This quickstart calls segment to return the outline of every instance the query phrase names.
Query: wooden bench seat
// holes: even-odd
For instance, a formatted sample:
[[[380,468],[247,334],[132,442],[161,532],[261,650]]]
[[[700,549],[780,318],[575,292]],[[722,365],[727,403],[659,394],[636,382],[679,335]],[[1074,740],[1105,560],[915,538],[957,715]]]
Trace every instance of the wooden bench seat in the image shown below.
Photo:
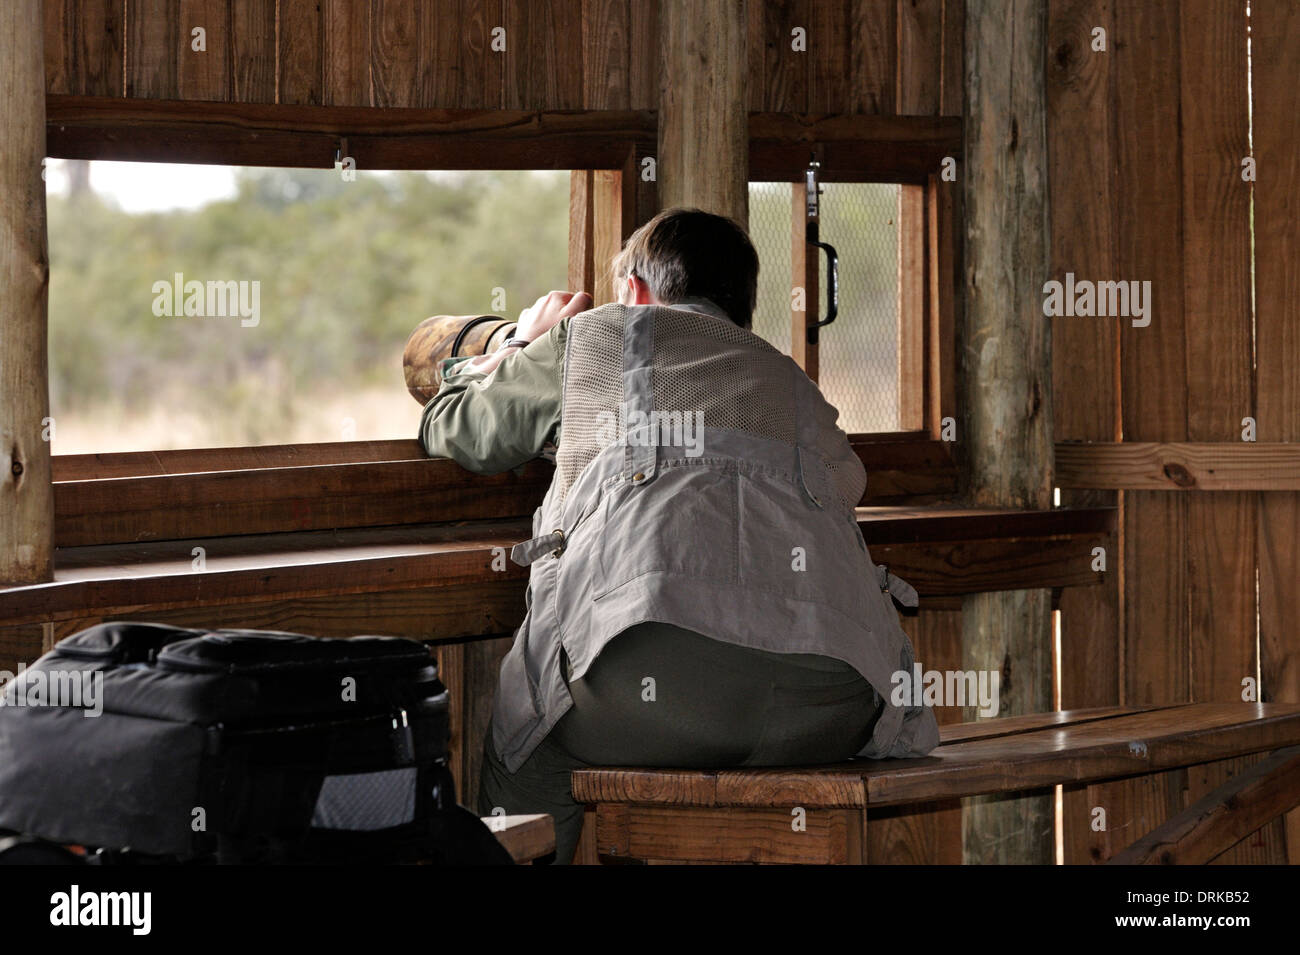
[[[1300,704],[1207,703],[1170,706],[1077,710],[941,727],[941,745],[926,758],[878,761],[858,760],[818,767],[699,770],[628,768],[596,768],[576,771],[571,778],[575,799],[595,806],[595,847],[600,856],[680,861],[865,863],[870,810],[992,793],[1010,793],[1132,777],[1300,744]],[[1278,806],[1270,819],[1300,802],[1300,789],[1288,806],[1277,798],[1275,785],[1270,792]]]

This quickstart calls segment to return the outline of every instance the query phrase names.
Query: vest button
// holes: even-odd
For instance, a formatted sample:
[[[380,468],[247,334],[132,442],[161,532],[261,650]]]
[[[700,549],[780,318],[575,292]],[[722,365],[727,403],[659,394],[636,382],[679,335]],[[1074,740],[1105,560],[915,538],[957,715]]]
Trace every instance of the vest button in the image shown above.
[[[638,472],[633,475],[633,483],[639,483],[645,480],[645,474],[642,472]]]

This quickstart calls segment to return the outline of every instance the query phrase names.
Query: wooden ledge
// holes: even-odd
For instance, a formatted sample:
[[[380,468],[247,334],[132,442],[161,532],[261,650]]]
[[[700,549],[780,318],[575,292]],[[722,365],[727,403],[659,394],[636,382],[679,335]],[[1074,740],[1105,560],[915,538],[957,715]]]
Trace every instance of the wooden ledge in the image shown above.
[[[243,449],[241,464],[213,470],[217,457],[209,452],[190,452],[167,461],[158,456],[111,462],[115,477],[61,480],[61,474],[84,472],[84,462],[55,462],[55,541],[60,548],[135,542],[490,519],[525,518],[541,503],[554,469],[547,461],[535,460],[516,470],[490,476],[472,474],[453,461],[420,456],[389,460],[319,463],[308,453],[258,463],[252,452],[258,449]],[[132,467],[171,467],[166,473],[121,473]],[[303,463],[287,463],[301,456]]]
[[[495,570],[512,545],[530,537],[530,522],[519,519],[205,537],[56,549],[54,582],[0,589],[0,618],[6,625],[134,614],[184,607],[211,607],[310,597],[488,586],[517,588],[520,617],[526,570],[505,559],[505,570]],[[1091,570],[1091,547],[1106,540],[1115,515],[1109,509],[1009,512],[949,507],[935,509],[862,508],[858,516],[873,558],[913,584],[924,599],[980,590],[1089,585],[1103,578]],[[500,632],[502,620],[494,618],[491,632]]]
[[[529,517],[541,502],[554,470],[551,464],[539,458],[503,475],[475,475],[449,460],[428,458],[414,439],[53,456],[56,546],[61,547],[356,527]],[[868,471],[868,490],[862,504],[895,506],[934,502],[956,494],[956,469],[946,446],[915,433],[854,437],[854,447]]]
[[[1062,508],[1047,510],[967,507],[953,504],[938,504],[926,507],[904,506],[883,506],[859,507],[856,512],[868,546],[887,544],[1031,537],[1041,539],[1087,535],[1105,536],[1115,531],[1115,508]]]
[[[1111,550],[1116,516],[1114,508],[1076,508],[1041,511],[1023,511],[938,505],[931,507],[880,507],[858,508],[858,519],[873,560],[887,565],[924,595],[932,598],[953,597],[968,593],[1021,589],[1084,586],[1102,583],[1105,573],[1093,571],[1093,549],[1100,545]]]

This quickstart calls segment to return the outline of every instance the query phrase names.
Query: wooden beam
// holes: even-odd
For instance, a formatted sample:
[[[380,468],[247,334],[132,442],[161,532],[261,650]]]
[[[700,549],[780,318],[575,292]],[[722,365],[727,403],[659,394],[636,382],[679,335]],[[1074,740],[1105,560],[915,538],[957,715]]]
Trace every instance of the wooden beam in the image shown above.
[[[0,583],[32,583],[51,579],[54,535],[50,468],[47,322],[49,273],[46,228],[44,160],[45,79],[43,32],[44,10],[41,0],[11,0],[0,7],[0,114],[4,123],[4,147],[0,152]]]
[[[1279,816],[1300,805],[1300,747],[1293,746],[1274,753],[1248,770],[1237,775],[1108,860],[1108,864],[1165,864],[1194,865],[1208,863],[1257,830]]]
[[[1052,506],[1052,419],[1050,329],[1042,312],[1041,290],[1049,269],[1045,66],[1046,5],[1012,0],[968,3],[965,22],[966,134],[963,178],[967,236],[963,355],[967,356],[962,391],[965,419],[964,445],[969,463],[971,504],[1030,508]],[[963,666],[970,670],[998,670],[1004,674],[1003,714],[1032,713],[1052,709],[1051,603],[1048,591],[1036,590],[975,594],[966,598],[963,613]],[[973,800],[963,807],[966,862],[1052,863],[1054,818],[1050,797],[1035,796],[1014,800]]]
[[[46,154],[57,158],[330,168],[339,139],[345,138],[359,168],[426,169],[636,168],[636,223],[645,221],[655,198],[655,181],[641,179],[642,160],[656,155],[657,114],[649,110],[539,110],[375,108],[294,104],[279,105],[77,96],[51,93],[46,98]],[[822,181],[924,182],[945,157],[961,153],[961,120],[954,117],[760,113],[748,114],[749,177],[758,181],[792,181],[800,175],[814,146],[822,148]]]
[[[622,168],[630,142],[654,142],[655,116],[646,110],[533,110],[384,108],[115,99],[50,94],[47,98],[47,154],[70,158],[331,168],[340,138],[345,138],[359,169],[548,169]]]
[[[748,78],[746,0],[668,0],[660,8],[660,34],[662,78],[658,128],[658,178],[662,208],[688,206],[730,217],[744,227],[748,227]]]
[[[817,146],[822,167],[818,175],[822,182],[860,181],[925,183],[928,175],[938,171],[945,156],[960,156],[962,147],[962,124],[958,117],[770,113],[750,113],[748,126],[750,146],[749,178],[755,181],[792,181],[801,178],[813,148]]]
[[[633,231],[650,220],[658,211],[658,196],[657,183],[653,171],[653,143],[638,141],[630,145],[622,170],[622,210],[623,216],[622,233],[625,240]]]
[[[438,647],[440,677],[448,689],[451,702],[449,767],[455,779],[460,804],[476,808],[481,782],[484,742],[489,730],[495,690],[498,683],[501,662],[515,641],[508,635],[497,639],[479,639],[448,644]],[[521,608],[516,597],[517,622],[522,622]]]
[[[1063,488],[1084,488],[1146,490],[1245,491],[1300,491],[1300,444],[1285,442],[1217,442],[1063,442],[1056,445],[1056,484]]]

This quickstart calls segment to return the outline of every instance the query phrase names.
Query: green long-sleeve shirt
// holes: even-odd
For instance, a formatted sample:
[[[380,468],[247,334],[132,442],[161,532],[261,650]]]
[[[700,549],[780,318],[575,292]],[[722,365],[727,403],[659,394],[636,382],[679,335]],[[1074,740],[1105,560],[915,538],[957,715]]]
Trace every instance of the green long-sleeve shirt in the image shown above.
[[[423,449],[428,456],[452,458],[468,470],[491,475],[519,466],[540,455],[547,443],[558,444],[563,380],[563,364],[569,319],[564,319],[523,349],[513,349],[492,372],[486,374],[470,369],[463,359],[444,359],[443,382],[437,394],[426,405],[421,417],[420,436]]]
[[[513,349],[490,374],[474,371],[460,358],[443,359],[443,382],[438,392],[426,405],[421,417],[420,438],[425,453],[432,457],[448,457],[475,473],[494,474],[515,468],[541,455],[547,443],[559,445],[564,375],[564,362],[570,318],[565,318],[523,349]],[[717,304],[704,297],[690,297],[675,303],[671,307],[706,312],[724,320],[730,320]]]

